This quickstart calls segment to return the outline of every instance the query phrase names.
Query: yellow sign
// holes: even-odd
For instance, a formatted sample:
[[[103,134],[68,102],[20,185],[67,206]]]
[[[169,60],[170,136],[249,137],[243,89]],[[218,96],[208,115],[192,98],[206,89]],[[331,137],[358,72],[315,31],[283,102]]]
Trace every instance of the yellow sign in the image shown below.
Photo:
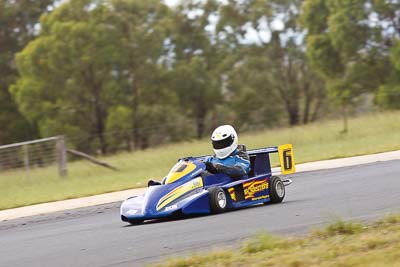
[[[285,145],[281,145],[278,147],[278,151],[280,162],[282,175],[295,173],[295,164],[292,144],[286,144]]]

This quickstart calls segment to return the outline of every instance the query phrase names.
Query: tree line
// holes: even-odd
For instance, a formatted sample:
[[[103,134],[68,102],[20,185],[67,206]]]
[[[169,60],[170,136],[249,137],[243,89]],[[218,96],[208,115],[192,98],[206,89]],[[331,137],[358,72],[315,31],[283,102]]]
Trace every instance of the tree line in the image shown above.
[[[375,105],[386,108],[400,108],[400,1],[372,0],[230,0],[226,1],[208,0],[183,0],[172,6],[158,0],[94,0],[42,1],[0,0],[0,137],[0,144],[53,135],[64,134],[71,145],[80,150],[91,152],[111,153],[123,149],[142,149],[163,143],[203,137],[220,123],[231,123],[241,130],[310,123],[330,113],[343,114],[346,132],[348,114],[362,95],[367,93],[374,96]]]

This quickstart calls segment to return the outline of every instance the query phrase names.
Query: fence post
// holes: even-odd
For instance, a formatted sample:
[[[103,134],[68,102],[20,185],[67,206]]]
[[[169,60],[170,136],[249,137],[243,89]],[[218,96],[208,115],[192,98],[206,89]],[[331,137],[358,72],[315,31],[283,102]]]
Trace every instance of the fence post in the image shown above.
[[[59,176],[62,177],[67,175],[67,151],[65,143],[65,139],[64,136],[58,136],[57,141],[56,147],[57,151],[57,157],[59,173]]]
[[[28,177],[29,175],[30,168],[29,164],[30,166],[29,158],[29,154],[28,145],[23,145],[24,157],[24,162],[25,170]]]

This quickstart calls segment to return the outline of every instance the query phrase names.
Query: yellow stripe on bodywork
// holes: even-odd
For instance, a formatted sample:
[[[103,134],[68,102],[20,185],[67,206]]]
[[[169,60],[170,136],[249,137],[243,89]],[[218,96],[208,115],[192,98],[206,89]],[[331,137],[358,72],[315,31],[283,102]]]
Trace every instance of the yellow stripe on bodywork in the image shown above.
[[[157,211],[159,211],[169,204],[173,201],[185,194],[195,189],[203,187],[203,183],[202,178],[198,177],[198,178],[192,180],[178,187],[160,199],[157,205]]]
[[[196,169],[196,165],[194,163],[190,162],[178,162],[178,163],[176,166],[185,164],[186,165],[185,169],[179,172],[175,171],[175,166],[174,166],[168,175],[167,175],[165,183],[168,184],[172,183],[176,181]]]
[[[228,191],[230,195],[232,200],[236,201],[236,197],[235,190],[234,188],[229,188]]]
[[[280,145],[278,148],[279,160],[280,158],[281,171],[283,175],[295,173],[295,164],[294,157],[293,148],[292,144],[287,144],[283,145]]]

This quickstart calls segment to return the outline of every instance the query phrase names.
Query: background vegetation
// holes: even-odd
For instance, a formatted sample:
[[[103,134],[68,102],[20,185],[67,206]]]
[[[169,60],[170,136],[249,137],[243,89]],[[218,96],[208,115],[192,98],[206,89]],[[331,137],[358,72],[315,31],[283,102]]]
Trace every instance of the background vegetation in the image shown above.
[[[234,124],[241,132],[278,126],[306,124],[325,117],[343,115],[343,131],[348,131],[347,118],[349,114],[382,108],[400,108],[400,2],[381,0],[251,0],[247,1],[183,0],[174,5],[157,0],[100,0],[40,1],[0,0],[0,144],[62,134],[67,136],[69,146],[90,153],[108,154],[121,150],[143,149],[168,142],[182,141],[205,136],[216,126],[222,123]]]
[[[125,152],[100,158],[120,169],[115,171],[83,161],[68,162],[68,176],[61,178],[57,175],[57,169],[55,165],[37,169],[14,171],[16,170],[0,172],[0,210],[10,208],[45,202],[74,198],[139,187],[146,187],[148,179],[161,180],[178,159],[182,157],[208,155],[212,153],[210,142],[207,137],[201,140],[181,142],[177,144],[167,144],[159,147],[136,151],[131,153]],[[245,144],[251,149],[288,143],[294,144],[294,154],[296,163],[327,159],[346,157],[400,149],[400,145],[398,141],[400,134],[400,123],[393,123],[400,115],[400,111],[382,113],[350,119],[351,129],[347,134],[338,133],[341,126],[341,120],[327,121],[305,125],[300,125],[289,128],[248,132],[240,136],[240,142]],[[278,155],[274,154],[271,158],[273,165],[278,166]]]

